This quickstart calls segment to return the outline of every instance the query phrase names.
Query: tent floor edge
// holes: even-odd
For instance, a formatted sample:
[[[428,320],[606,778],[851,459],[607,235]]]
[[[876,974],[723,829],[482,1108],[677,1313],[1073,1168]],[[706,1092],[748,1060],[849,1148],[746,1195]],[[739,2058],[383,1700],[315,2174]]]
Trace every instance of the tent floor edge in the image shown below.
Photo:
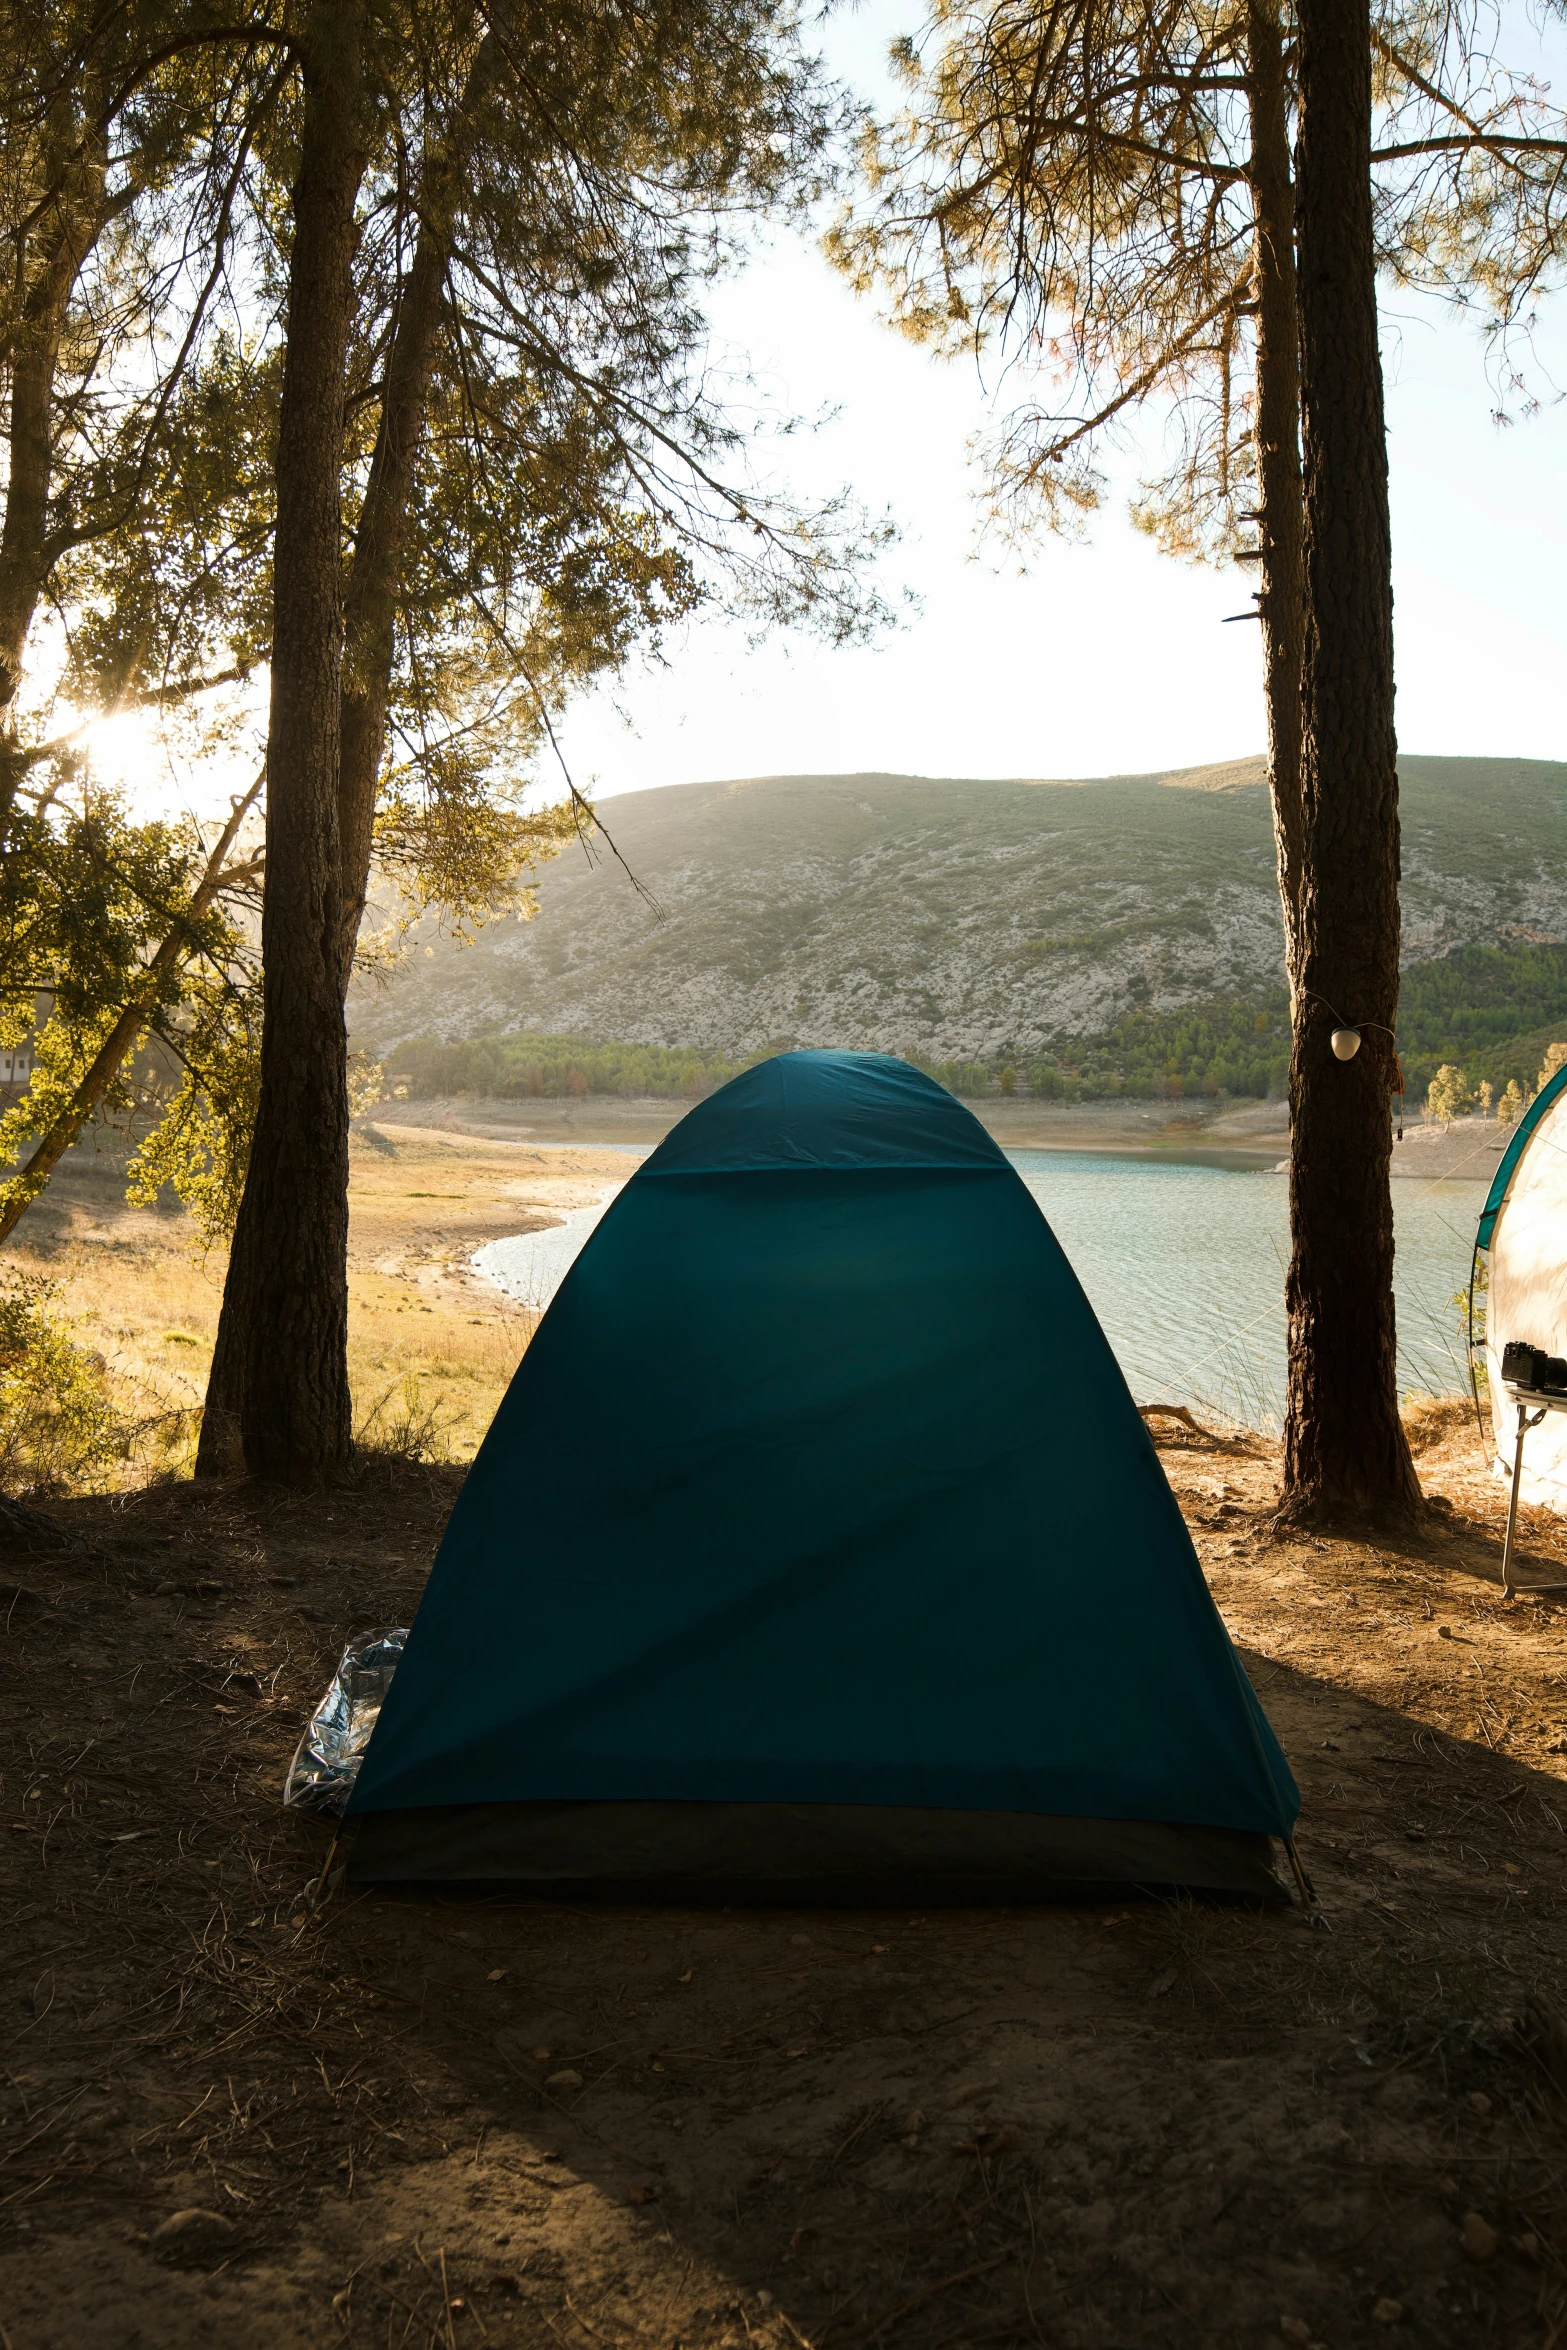
[[[572,1801],[422,1807],[357,1814],[347,1876],[354,1886],[413,1884],[508,1890],[547,1899],[801,1907],[1001,1906],[1101,1901],[1132,1893],[1183,1893],[1285,1907],[1291,1898],[1273,1866],[1273,1839],[1267,1832],[1177,1823],[1086,1818],[1019,1812],[853,1805]]]

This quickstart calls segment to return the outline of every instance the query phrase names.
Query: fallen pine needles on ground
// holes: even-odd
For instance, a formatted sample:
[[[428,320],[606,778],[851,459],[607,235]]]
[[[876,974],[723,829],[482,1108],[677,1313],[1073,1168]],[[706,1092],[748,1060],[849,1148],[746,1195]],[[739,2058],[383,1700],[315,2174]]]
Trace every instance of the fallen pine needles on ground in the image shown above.
[[[349,1490],[305,1501],[246,1485],[173,1485],[60,1502],[3,1530],[7,1691],[0,1784],[7,2029],[0,2087],[0,2319],[12,2350],[475,2343],[902,2350],[1017,2342],[1096,2350],[1199,2344],[1549,2345],[1567,2329],[1566,1688],[1558,1595],[1499,1598],[1501,1495],[1457,1413],[1434,1409],[1417,1422],[1422,1477],[1444,1507],[1408,1541],[1269,1540],[1272,1452],[1164,1454],[1215,1592],[1306,1791],[1300,1841],[1328,1921],[1176,1901],[928,1914],[683,1911],[332,1893],[312,1907],[328,1840],[277,1801],[288,1754],[349,1633],[409,1620],[461,1471],[370,1457]],[[1525,1581],[1567,1580],[1567,1528],[1537,1515],[1525,1523]]]

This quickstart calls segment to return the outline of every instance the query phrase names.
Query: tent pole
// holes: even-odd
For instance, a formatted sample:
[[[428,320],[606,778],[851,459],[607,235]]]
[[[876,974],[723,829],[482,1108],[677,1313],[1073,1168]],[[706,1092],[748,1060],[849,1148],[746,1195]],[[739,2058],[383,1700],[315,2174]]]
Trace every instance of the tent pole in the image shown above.
[[[1327,1921],[1311,1881],[1303,1865],[1293,1838],[1284,1838],[1284,1847],[1302,1906],[1306,1913],[1308,1923],[1314,1925],[1326,1925]]]

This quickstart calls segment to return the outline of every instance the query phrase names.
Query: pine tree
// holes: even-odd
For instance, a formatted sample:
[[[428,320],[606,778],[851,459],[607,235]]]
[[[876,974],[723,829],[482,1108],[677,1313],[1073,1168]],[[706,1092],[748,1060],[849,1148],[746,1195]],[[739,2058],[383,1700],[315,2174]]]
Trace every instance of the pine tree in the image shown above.
[[[1292,1128],[1291,1372],[1285,1447],[1285,1513],[1408,1509],[1419,1498],[1397,1417],[1388,1169],[1398,944],[1398,844],[1386,491],[1375,295],[1376,265],[1486,301],[1506,327],[1557,262],[1554,186],[1567,145],[1561,112],[1482,53],[1474,14],[1361,7],[1354,24],[1300,7],[1298,42],[1265,0],[1210,9],[1058,9],[1047,0],[972,0],[937,13],[929,68],[912,42],[901,47],[911,105],[867,150],[867,200],[835,235],[834,252],[861,285],[890,287],[898,324],[941,349],[1023,356],[1049,388],[1018,403],[989,454],[996,516],[1017,531],[1079,525],[1103,494],[1093,452],[1150,402],[1170,403],[1182,438],[1175,464],[1143,493],[1138,517],[1172,550],[1258,564],[1279,881],[1295,1023]],[[1308,57],[1323,69],[1315,91],[1311,233],[1305,221]],[[1367,1046],[1347,1065],[1327,1053],[1327,1029],[1360,1026]],[[1299,116],[1301,187],[1290,186],[1291,105]]]

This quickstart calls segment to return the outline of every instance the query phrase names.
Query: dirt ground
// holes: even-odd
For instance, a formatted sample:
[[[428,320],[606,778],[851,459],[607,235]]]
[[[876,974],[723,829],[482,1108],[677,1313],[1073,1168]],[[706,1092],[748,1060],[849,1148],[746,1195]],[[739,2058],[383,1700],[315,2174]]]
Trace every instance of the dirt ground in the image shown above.
[[[1325,1916],[1144,1900],[1077,1908],[915,1914],[644,1911],[332,1892],[310,1909],[325,1838],[278,1806],[288,1754],[348,1632],[409,1619],[461,1471],[372,1460],[327,1500],[183,1483],[50,1505],[81,1548],[22,1550],[0,1560],[5,1666],[0,1848],[0,2343],[4,2350],[190,2350],[190,2345],[663,2350],[861,2350],[1014,2343],[1121,2350],[1198,2345],[1554,2345],[1567,2338],[1567,1835],[1566,1589],[1502,1602],[1497,1583],[1502,1500],[1455,1409],[1433,1407],[1420,1427],[1422,1476],[1445,1505],[1410,1543],[1268,1542],[1259,1523],[1277,1474],[1271,1454],[1165,1453],[1217,1595],[1306,1792],[1300,1844]],[[1567,1586],[1567,1526],[1530,1521],[1527,1576]]]

